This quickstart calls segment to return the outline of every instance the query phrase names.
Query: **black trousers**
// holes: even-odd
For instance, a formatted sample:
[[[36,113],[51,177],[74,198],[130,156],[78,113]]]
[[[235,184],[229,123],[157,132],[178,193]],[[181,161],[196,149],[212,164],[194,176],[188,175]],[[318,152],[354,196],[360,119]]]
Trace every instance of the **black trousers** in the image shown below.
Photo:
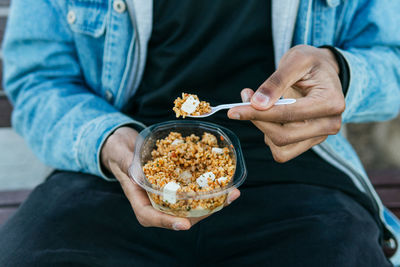
[[[52,175],[41,185],[37,187],[18,211],[0,230],[0,266],[202,266],[345,266],[382,267],[391,265],[382,252],[379,242],[379,229],[369,213],[360,205],[347,195],[339,191],[323,187],[301,184],[279,184],[241,188],[242,196],[228,207],[195,225],[191,230],[177,232],[163,229],[142,227],[137,221],[131,208],[118,183],[105,182],[100,178],[85,174],[66,172],[59,172]]]

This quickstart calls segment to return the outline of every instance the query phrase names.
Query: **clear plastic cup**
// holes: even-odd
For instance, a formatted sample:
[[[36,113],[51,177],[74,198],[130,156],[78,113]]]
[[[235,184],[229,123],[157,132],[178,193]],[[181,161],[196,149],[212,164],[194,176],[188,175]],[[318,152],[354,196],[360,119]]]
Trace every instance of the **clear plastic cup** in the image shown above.
[[[129,170],[130,177],[147,192],[150,200],[154,208],[165,213],[181,217],[200,217],[221,210],[226,202],[228,193],[242,184],[246,178],[247,172],[243,155],[238,137],[231,131],[221,126],[215,124],[204,122],[186,120],[182,121],[169,121],[153,125],[141,131],[136,141],[133,162]],[[234,174],[230,182],[225,186],[211,191],[203,192],[176,192],[176,203],[172,204],[163,201],[163,188],[159,188],[155,185],[150,183],[143,172],[143,167],[148,161],[152,159],[151,153],[156,147],[156,141],[164,138],[168,136],[170,132],[176,132],[181,133],[183,137],[193,134],[201,137],[204,132],[210,133],[217,137],[219,147],[227,147],[235,165],[235,169]]]

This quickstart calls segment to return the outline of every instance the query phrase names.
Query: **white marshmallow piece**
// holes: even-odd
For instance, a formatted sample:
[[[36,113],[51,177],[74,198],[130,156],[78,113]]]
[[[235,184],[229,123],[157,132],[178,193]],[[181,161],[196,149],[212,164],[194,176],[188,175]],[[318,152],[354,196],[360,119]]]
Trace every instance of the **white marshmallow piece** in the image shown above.
[[[186,101],[182,104],[181,109],[183,111],[189,114],[191,114],[195,111],[197,107],[200,103],[200,101],[196,99],[192,96],[189,96]]]
[[[221,177],[217,179],[217,182],[220,184],[224,183],[227,179],[227,177]]]
[[[220,148],[216,148],[214,146],[212,149],[212,153],[221,154],[225,153],[224,152],[224,150]]]
[[[176,139],[170,144],[172,145],[176,145],[184,143],[185,142],[181,139]]]
[[[176,193],[177,191],[180,187],[180,185],[174,182],[170,182],[166,184],[163,189],[163,201],[171,204],[175,204],[176,202]]]
[[[207,187],[209,181],[213,181],[215,180],[215,176],[212,172],[208,172],[199,176],[196,180],[197,184],[201,187]]]

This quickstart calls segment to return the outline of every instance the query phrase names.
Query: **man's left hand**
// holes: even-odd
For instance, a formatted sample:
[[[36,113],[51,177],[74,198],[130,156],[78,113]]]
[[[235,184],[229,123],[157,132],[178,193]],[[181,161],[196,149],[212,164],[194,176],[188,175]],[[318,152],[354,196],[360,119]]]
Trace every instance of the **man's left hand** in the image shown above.
[[[251,102],[251,106],[234,107],[228,111],[228,117],[232,119],[245,120],[251,120],[257,128],[264,132],[265,142],[270,148],[274,158],[278,162],[285,162],[297,156],[323,141],[330,135],[337,134],[341,127],[341,115],[345,109],[345,102],[339,77],[338,76],[339,68],[333,53],[328,49],[301,45],[292,48],[282,57],[278,69],[260,86],[256,92],[248,88],[242,90],[241,95],[244,102]],[[273,105],[281,96],[286,97],[297,98],[297,102],[293,104],[276,106]]]

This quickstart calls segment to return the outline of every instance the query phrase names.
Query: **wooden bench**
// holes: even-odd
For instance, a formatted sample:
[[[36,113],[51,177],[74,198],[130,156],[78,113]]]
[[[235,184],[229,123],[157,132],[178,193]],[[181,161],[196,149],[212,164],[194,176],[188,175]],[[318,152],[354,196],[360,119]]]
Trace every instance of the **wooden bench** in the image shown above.
[[[2,87],[0,84],[0,122],[0,127],[5,127],[10,124],[9,123],[10,114],[11,110],[11,106],[6,99],[6,98],[2,89]],[[4,31],[7,19],[8,11],[8,7],[11,1],[7,0],[0,0],[0,46],[1,44],[3,39]],[[2,80],[2,63],[1,50],[0,52],[0,83],[1,84]]]
[[[13,215],[22,202],[26,199],[31,192],[31,190],[18,190],[16,191],[4,191],[0,192],[0,225],[1,225],[12,215]]]
[[[396,169],[392,169],[390,170],[373,170],[368,172],[370,179],[382,201],[385,206],[389,209],[400,219],[400,170]]]
[[[400,219],[400,170],[377,170],[375,171],[370,171],[369,173],[371,180],[374,185],[384,204]],[[19,190],[15,191],[6,191],[0,192],[0,225],[2,225],[16,210],[20,205],[28,196],[31,191],[29,190]]]

